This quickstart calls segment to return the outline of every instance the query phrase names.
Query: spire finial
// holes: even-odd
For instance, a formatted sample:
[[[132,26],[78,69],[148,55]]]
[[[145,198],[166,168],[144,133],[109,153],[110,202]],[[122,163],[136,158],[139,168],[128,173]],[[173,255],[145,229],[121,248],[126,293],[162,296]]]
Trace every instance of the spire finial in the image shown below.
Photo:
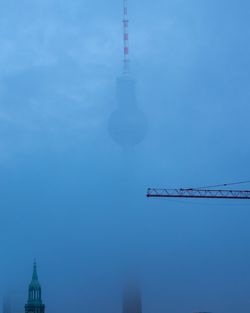
[[[34,257],[33,270],[32,279],[33,281],[37,281],[38,280],[37,269],[36,259]]]

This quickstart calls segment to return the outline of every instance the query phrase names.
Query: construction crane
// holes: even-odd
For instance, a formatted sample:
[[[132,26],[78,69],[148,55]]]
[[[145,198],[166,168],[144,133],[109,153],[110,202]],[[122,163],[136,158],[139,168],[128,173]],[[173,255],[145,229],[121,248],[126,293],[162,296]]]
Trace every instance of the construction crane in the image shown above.
[[[243,182],[231,183],[220,185],[208,186],[204,187],[192,188],[169,189],[165,188],[161,189],[162,188],[148,188],[147,197],[152,198],[190,198],[223,199],[249,200],[250,200],[250,190],[243,190],[217,189],[209,189],[211,188],[222,187],[226,187],[226,186],[243,184],[250,183],[250,181],[245,181]]]

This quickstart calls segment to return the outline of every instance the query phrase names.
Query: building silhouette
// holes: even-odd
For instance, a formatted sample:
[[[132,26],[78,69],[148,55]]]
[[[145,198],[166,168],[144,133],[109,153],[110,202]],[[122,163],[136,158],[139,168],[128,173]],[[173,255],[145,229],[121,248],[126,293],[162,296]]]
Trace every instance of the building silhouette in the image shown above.
[[[33,270],[32,279],[29,285],[28,292],[28,300],[26,305],[25,306],[25,313],[44,313],[45,309],[45,305],[42,303],[41,294],[41,286],[38,280],[37,269],[36,262],[34,262]]]
[[[10,313],[12,312],[12,308],[10,296],[9,295],[5,295],[3,299],[3,307],[2,309],[3,313]]]
[[[7,288],[7,290],[5,290],[3,297],[2,308],[2,312],[5,313],[23,313],[23,298],[21,294],[20,295],[17,289]]]

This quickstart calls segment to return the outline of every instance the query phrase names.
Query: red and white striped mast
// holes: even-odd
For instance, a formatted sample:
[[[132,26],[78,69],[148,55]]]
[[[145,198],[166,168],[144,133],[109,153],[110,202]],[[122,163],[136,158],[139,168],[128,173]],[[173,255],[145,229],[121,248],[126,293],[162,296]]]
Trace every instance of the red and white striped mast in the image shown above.
[[[129,74],[129,44],[128,46],[129,40],[129,34],[128,29],[129,25],[128,12],[128,0],[123,0],[123,33],[124,51],[123,69],[123,73],[124,75]]]

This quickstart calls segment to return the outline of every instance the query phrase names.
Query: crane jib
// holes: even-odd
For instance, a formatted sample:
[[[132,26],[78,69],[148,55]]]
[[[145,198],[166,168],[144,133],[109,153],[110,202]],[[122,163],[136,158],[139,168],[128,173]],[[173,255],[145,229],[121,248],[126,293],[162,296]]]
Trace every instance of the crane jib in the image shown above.
[[[250,200],[250,190],[223,190],[195,189],[189,188],[191,189],[165,189],[149,188],[147,193],[147,197],[158,198],[195,198],[218,199],[235,199]]]

